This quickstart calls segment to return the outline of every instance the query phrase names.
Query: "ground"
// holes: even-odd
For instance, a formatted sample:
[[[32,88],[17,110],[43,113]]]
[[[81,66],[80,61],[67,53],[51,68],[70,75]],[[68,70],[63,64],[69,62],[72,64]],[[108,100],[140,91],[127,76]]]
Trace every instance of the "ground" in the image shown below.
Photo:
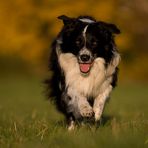
[[[50,102],[46,100],[43,92],[44,88],[42,82],[43,78],[38,78],[27,76],[2,76],[0,79],[0,147],[4,148],[7,147],[21,148],[26,147],[47,148],[83,148],[81,147],[90,148],[99,148],[97,147],[106,148],[126,148],[132,148],[130,147],[139,148],[143,148],[148,147],[148,84],[138,84],[134,83],[128,84],[121,84],[116,88],[112,94],[111,99],[106,106],[101,124],[99,125],[95,125],[87,124],[82,127],[78,127],[72,132],[68,132],[64,121],[64,117],[59,113],[58,113],[54,107]]]

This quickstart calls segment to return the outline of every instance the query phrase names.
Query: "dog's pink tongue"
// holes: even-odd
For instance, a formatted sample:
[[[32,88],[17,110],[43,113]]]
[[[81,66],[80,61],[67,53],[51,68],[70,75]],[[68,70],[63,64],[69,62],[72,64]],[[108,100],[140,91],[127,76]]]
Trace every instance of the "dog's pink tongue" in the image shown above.
[[[91,65],[92,64],[80,64],[80,68],[81,72],[86,73],[88,73],[90,69]]]

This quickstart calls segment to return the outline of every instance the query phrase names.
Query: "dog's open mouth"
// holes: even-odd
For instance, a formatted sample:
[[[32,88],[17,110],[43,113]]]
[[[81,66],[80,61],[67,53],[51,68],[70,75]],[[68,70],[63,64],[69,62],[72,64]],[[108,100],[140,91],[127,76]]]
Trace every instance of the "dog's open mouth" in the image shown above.
[[[79,63],[80,69],[81,72],[85,74],[89,73],[91,68],[93,64],[94,63]]]

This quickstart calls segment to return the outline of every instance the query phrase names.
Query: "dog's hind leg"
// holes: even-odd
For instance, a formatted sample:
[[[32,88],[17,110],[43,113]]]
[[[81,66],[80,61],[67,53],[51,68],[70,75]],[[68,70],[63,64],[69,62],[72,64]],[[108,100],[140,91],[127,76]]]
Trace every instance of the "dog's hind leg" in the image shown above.
[[[75,122],[71,116],[68,120],[68,131],[71,131],[75,129]]]

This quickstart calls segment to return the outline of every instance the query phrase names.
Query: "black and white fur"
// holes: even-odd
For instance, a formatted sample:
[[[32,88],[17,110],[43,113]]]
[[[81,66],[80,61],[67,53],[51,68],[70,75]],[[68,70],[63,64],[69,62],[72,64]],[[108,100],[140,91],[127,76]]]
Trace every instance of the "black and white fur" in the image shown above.
[[[114,35],[120,33],[119,29],[113,24],[97,21],[93,18],[88,16],[81,16],[77,18],[70,18],[64,15],[57,17],[63,21],[64,25],[61,31],[55,40],[52,45],[51,61],[49,65],[50,68],[53,72],[52,79],[49,81],[45,81],[48,85],[48,91],[50,92],[50,96],[54,99],[59,110],[63,112],[66,116],[69,121],[69,129],[73,129],[75,120],[82,120],[86,117],[95,118],[95,121],[99,121],[101,117],[105,104],[113,88],[116,86],[118,66],[120,60],[120,56],[116,48],[114,40]]]

